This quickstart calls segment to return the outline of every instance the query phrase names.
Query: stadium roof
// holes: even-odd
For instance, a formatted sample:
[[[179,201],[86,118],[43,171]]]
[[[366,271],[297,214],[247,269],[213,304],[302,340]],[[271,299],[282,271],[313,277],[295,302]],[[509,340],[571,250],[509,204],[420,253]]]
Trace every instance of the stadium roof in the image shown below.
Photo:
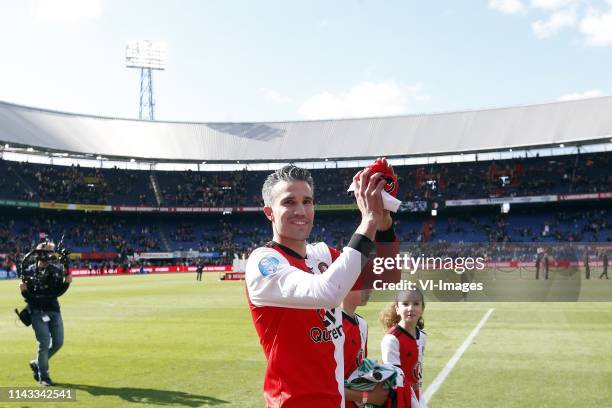
[[[498,150],[512,148],[526,148],[564,143],[586,143],[610,139],[612,132],[612,97],[603,97],[536,105],[457,112],[386,117],[333,120],[245,123],[217,123],[155,122],[92,116],[52,111],[0,102],[0,141],[7,144],[33,147],[40,150],[166,161],[249,162],[362,158],[381,156],[398,157]]]

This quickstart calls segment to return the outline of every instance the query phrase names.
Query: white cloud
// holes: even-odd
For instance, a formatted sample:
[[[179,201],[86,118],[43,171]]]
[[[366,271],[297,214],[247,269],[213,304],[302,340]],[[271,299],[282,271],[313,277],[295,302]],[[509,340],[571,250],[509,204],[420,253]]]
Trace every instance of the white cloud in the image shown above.
[[[579,27],[580,31],[586,36],[586,45],[593,47],[601,47],[609,45],[612,45],[612,11],[605,13],[599,13],[593,12],[589,15],[581,20]]]
[[[580,0],[531,0],[532,7],[547,10],[557,10],[573,3],[576,3]]]
[[[266,99],[266,100],[274,102],[283,104],[291,102],[292,100],[291,98],[281,95],[278,91],[270,89],[264,88],[260,88],[260,90],[264,95]]]
[[[360,117],[382,116],[403,114],[407,112],[408,99],[413,98],[420,102],[426,102],[429,98],[421,93],[422,86],[418,84],[410,86],[403,85],[394,81],[374,82],[365,81],[354,86],[346,92],[334,93],[326,92],[311,96],[301,105],[298,111],[305,119],[339,118]]]
[[[101,0],[37,0],[34,4],[34,13],[37,20],[41,22],[56,23],[67,23],[77,21],[83,19],[91,19],[101,16]]]
[[[561,29],[566,28],[575,27],[577,18],[576,13],[572,10],[565,10],[563,11],[555,12],[545,21],[539,20],[532,23],[532,28],[538,38],[547,38],[559,32]]]
[[[490,0],[488,4],[489,8],[499,11],[506,14],[519,14],[525,12],[525,7],[521,1],[522,0]]]
[[[602,96],[605,94],[600,90],[589,90],[581,93],[573,93],[564,95],[558,98],[558,101],[566,101],[580,99],[590,98]]]

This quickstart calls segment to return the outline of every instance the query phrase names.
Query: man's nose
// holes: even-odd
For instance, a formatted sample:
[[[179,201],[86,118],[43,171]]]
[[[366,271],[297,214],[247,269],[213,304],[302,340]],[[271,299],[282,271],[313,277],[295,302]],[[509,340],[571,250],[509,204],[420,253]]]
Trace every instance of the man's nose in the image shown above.
[[[305,213],[305,206],[302,204],[297,204],[294,208],[294,214],[299,215],[304,215]]]

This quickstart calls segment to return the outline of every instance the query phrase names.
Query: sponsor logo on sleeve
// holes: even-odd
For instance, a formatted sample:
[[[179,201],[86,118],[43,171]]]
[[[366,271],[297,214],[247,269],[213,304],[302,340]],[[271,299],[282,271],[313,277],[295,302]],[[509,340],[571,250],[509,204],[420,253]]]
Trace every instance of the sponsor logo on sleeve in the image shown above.
[[[273,274],[277,271],[279,263],[279,259],[269,256],[268,256],[261,259],[258,266],[260,273],[264,276],[268,276]]]

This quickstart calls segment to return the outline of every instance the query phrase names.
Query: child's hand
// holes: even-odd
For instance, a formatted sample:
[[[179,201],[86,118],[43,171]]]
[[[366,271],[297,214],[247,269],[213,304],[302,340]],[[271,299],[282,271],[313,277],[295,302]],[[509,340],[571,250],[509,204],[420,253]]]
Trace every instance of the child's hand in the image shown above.
[[[368,392],[368,401],[367,399],[368,404],[380,405],[384,405],[387,399],[389,394],[389,390],[384,388],[384,384],[379,382],[373,390]]]

